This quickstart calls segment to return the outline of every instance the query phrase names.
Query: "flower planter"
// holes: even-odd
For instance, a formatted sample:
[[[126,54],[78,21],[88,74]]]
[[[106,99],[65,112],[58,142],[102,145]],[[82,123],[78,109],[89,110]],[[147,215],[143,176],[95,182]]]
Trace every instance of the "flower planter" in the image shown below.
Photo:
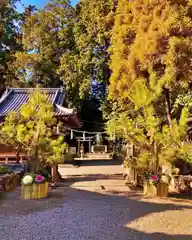
[[[44,183],[37,184],[35,183],[28,185],[22,185],[21,190],[21,198],[24,199],[39,199],[46,198],[48,195],[48,182],[44,182]]]
[[[165,183],[160,183],[152,184],[148,181],[145,180],[144,182],[143,191],[144,195],[150,197],[167,197],[168,195],[168,191],[169,185]]]
[[[168,197],[168,195],[169,185],[165,183],[158,183],[157,186],[157,197]]]

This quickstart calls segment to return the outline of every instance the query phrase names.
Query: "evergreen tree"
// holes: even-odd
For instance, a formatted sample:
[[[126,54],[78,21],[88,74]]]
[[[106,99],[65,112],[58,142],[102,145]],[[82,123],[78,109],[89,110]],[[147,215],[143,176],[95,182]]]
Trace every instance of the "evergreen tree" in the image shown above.
[[[12,85],[16,86],[20,84],[18,78],[16,78],[14,70],[12,69],[12,65],[15,59],[14,55],[16,51],[21,50],[22,50],[22,48],[20,26],[25,17],[25,13],[18,13],[16,10],[16,6],[17,0],[9,0],[8,4],[2,5],[0,7],[0,87],[1,89],[8,85],[8,86]]]
[[[39,10],[35,12],[29,12],[27,17],[22,27],[22,41],[25,51],[19,51],[15,54],[16,58],[14,66],[15,71],[17,75],[26,85],[31,86],[38,84],[45,87],[57,87],[61,85],[60,76],[56,73],[60,63],[60,58],[64,52],[69,51],[73,46],[72,22],[74,17],[74,12],[68,0],[57,0],[48,3],[43,10]]]
[[[82,110],[83,119],[91,122],[95,121],[102,122],[101,113],[98,109],[102,101],[106,96],[106,89],[108,85],[110,76],[109,63],[109,55],[108,50],[110,43],[111,31],[113,24],[116,2],[112,0],[105,1],[101,0],[97,1],[93,0],[89,1],[85,0],[80,1],[75,7],[71,6],[68,0],[61,0],[48,3],[43,9],[33,13],[29,13],[22,27],[22,42],[24,47],[24,51],[17,51],[16,55],[16,60],[13,66],[17,76],[26,86],[34,86],[38,83],[45,87],[57,87],[64,84],[66,88],[67,94],[66,98],[68,106],[75,106]],[[86,116],[87,112],[83,110],[89,106],[97,116]]]
[[[47,4],[43,9],[28,15],[22,27],[22,41],[25,51],[19,51],[15,54],[16,58],[14,67],[17,77],[27,85],[35,85],[37,82],[45,87],[58,86],[64,83],[66,86],[68,94],[68,100],[74,105],[79,105],[80,99],[88,99],[90,95],[94,95],[97,99],[105,97],[106,93],[106,88],[110,76],[109,63],[109,56],[108,49],[110,44],[111,30],[113,26],[114,13],[116,5],[115,1],[111,0],[104,1],[102,0],[97,1],[93,0],[89,1],[85,0],[80,1],[75,7],[71,7],[69,0],[55,0]]]
[[[154,78],[150,76],[149,85],[146,84],[145,79],[137,80],[132,86],[128,95],[127,96],[133,104],[136,115],[134,119],[129,117],[126,113],[122,113],[117,117],[110,120],[107,125],[107,130],[109,134],[116,134],[116,136],[123,137],[139,149],[134,166],[141,171],[150,171],[155,173],[159,172],[163,164],[173,164],[176,159],[188,151],[187,146],[182,144],[182,143],[185,138],[187,130],[188,112],[187,108],[183,108],[179,121],[172,119],[172,129],[170,129],[169,125],[163,123],[161,118],[158,117],[155,107],[157,99],[161,94],[162,89],[154,79]]]
[[[41,162],[57,163],[62,160],[62,155],[67,146],[63,142],[63,138],[53,139],[53,126],[55,123],[54,117],[53,106],[48,103],[46,95],[41,93],[38,88],[31,96],[29,100],[26,104],[22,106],[20,113],[14,113],[16,112],[9,113],[1,127],[1,142],[8,145],[12,146],[17,149],[21,152],[25,152],[29,157],[30,162],[32,167],[32,171],[37,172],[41,166]]]
[[[66,51],[61,58],[61,64],[59,70],[61,77],[66,83],[69,92],[72,92],[71,96],[74,98],[85,98],[91,95],[93,95],[100,99],[105,98],[106,92],[106,87],[108,86],[110,74],[109,63],[109,56],[108,49],[110,45],[111,30],[113,26],[114,15],[116,4],[116,2],[112,0],[82,0],[75,6],[75,18],[73,30],[75,43],[73,47],[73,51]]]
[[[112,75],[110,81],[110,87],[109,94],[111,99],[117,101],[119,105],[129,106],[130,101],[128,97],[129,90],[137,78],[144,77],[147,83],[151,74],[155,74],[163,89],[161,97],[158,103],[159,111],[157,112],[167,113],[166,118],[172,128],[172,108],[174,104],[175,98],[181,90],[191,86],[191,60],[192,58],[191,23],[192,18],[191,13],[191,1],[186,0],[184,1],[158,0],[150,1],[141,0],[131,1],[128,3],[124,0],[119,0],[115,18],[115,25],[113,30],[111,51],[112,55],[111,60],[111,65]]]

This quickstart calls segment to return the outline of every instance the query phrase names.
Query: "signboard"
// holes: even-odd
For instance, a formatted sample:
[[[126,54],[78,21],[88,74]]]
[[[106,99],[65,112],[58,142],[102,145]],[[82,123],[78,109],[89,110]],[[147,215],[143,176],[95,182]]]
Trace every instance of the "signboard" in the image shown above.
[[[105,152],[106,154],[107,150],[107,146],[105,145],[96,145],[92,146],[92,151],[91,149],[92,153],[102,153],[100,152],[104,153]]]

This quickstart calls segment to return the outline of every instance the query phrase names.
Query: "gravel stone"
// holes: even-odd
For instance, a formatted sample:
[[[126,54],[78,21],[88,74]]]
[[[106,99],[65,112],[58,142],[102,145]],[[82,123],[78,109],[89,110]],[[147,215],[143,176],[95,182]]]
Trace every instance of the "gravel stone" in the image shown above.
[[[50,196],[44,200],[20,200],[20,188],[17,188],[15,192],[1,195],[0,200],[0,240],[154,240],[192,240],[192,201],[174,198],[168,199],[149,199],[143,198],[141,194],[128,191],[118,191],[115,187],[113,191],[90,190],[90,186],[86,189],[82,189],[66,187],[60,187],[54,190],[50,190]]]

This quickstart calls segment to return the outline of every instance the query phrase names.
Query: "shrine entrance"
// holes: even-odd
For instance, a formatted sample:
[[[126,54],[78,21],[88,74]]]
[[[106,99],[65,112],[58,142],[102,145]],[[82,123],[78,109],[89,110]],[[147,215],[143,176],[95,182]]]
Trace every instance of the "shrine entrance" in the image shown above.
[[[92,132],[82,131],[65,127],[63,127],[66,133],[66,131],[67,131],[72,134],[69,135],[68,133],[68,137],[70,137],[69,143],[72,139],[75,139],[76,143],[76,147],[72,146],[69,147],[69,153],[72,153],[77,156],[73,159],[76,161],[89,160],[112,160],[115,151],[115,145],[114,141],[108,141],[107,137],[105,132]],[[58,131],[59,134],[62,134],[59,130]],[[80,137],[79,134],[83,134]],[[75,133],[77,133],[77,137]],[[88,135],[90,136],[85,136]]]
[[[91,148],[94,138],[95,137],[84,137],[86,138],[80,137],[76,137],[76,139],[78,143],[77,154],[80,155],[82,149],[83,151],[83,153],[91,153]]]
[[[95,137],[76,137],[76,138],[78,142],[77,157],[74,159],[77,161],[96,160],[112,160],[112,158],[111,153],[107,150],[109,150],[107,144],[102,146],[101,141],[99,145],[98,141],[95,145]]]

